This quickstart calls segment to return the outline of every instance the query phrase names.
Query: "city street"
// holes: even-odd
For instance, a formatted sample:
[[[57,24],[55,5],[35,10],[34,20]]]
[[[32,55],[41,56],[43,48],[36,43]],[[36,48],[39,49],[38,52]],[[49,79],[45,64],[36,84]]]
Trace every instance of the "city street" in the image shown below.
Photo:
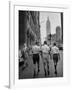
[[[28,65],[27,66],[25,69],[21,69],[23,68],[23,65],[19,67],[19,79],[33,78],[33,65],[32,56],[29,56],[27,60]],[[60,59],[57,66],[57,75],[54,74],[55,70],[54,69],[54,65],[53,60],[49,60],[49,67],[50,75],[46,76],[49,77],[62,77],[63,75],[63,51],[60,51]],[[44,72],[44,68],[41,56],[40,58],[40,71],[37,77],[38,78],[44,78],[45,76]]]

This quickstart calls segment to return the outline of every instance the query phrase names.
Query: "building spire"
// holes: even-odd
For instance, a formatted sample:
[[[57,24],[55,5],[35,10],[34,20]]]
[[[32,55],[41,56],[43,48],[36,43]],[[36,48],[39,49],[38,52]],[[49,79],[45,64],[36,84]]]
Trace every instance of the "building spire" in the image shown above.
[[[46,29],[47,35],[50,34],[51,30],[50,19],[49,21],[49,17],[48,15],[46,25]]]

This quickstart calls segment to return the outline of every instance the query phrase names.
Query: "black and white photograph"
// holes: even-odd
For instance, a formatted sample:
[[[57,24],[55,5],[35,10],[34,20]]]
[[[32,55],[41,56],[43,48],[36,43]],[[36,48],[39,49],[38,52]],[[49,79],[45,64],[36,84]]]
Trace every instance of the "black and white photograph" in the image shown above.
[[[56,78],[63,77],[63,12],[41,11],[24,10],[19,10],[18,13],[19,16],[18,21],[18,28],[19,26],[18,34],[19,38],[18,36],[18,46],[19,44],[18,51],[18,66],[19,68],[18,73],[19,79],[23,79],[38,78]]]

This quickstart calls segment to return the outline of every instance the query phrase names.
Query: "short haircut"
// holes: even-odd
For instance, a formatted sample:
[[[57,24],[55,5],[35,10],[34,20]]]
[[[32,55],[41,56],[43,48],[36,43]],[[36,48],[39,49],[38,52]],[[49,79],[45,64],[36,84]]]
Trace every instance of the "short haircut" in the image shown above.
[[[38,42],[36,40],[35,44],[38,45]]]
[[[47,44],[46,40],[45,42],[44,40],[44,44]]]
[[[55,46],[56,46],[56,43],[52,44]]]

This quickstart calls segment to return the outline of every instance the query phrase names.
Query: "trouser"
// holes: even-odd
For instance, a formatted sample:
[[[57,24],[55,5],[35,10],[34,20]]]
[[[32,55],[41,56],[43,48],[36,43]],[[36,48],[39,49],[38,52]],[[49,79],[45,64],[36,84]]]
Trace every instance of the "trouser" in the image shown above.
[[[53,54],[53,58],[54,64],[57,64],[58,60],[58,54]]]
[[[44,67],[45,75],[49,74],[49,54],[47,53],[43,53],[43,61]]]

